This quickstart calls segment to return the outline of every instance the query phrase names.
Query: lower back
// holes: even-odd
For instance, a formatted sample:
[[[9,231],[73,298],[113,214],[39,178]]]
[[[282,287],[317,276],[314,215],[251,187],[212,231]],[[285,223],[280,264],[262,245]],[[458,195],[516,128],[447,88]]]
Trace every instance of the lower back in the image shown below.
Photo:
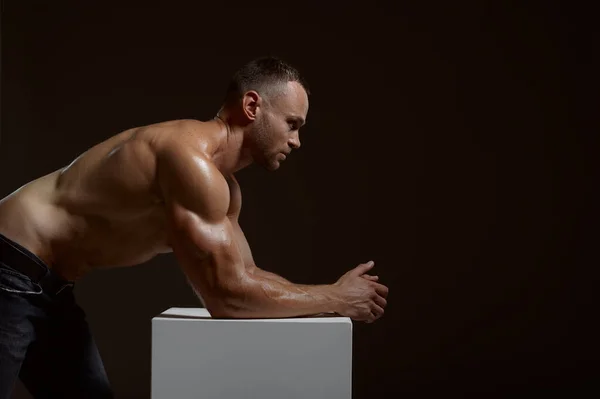
[[[141,263],[159,253],[170,251],[166,240],[164,208],[155,178],[156,161],[154,143],[160,129],[150,129],[146,127],[129,130],[112,137],[88,150],[66,167],[28,183],[0,201],[0,233],[24,246],[43,260],[51,267],[60,269],[65,277],[78,277],[92,268],[126,266]]]

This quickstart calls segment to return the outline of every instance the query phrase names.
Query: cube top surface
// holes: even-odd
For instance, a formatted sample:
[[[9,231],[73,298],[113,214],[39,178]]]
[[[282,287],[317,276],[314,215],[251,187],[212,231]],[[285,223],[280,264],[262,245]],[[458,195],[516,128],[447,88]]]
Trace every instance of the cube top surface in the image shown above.
[[[327,313],[314,316],[287,318],[273,318],[251,319],[214,319],[214,321],[234,323],[260,322],[281,323],[347,323],[351,324],[351,319],[347,317],[341,317],[333,313]],[[213,320],[210,314],[206,308],[190,308],[172,307],[153,318],[153,320],[160,319],[203,320]]]

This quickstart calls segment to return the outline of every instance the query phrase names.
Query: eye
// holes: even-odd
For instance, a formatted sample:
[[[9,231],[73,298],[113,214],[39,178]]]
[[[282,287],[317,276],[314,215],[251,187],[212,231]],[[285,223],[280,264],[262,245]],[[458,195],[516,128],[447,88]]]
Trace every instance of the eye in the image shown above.
[[[294,122],[288,122],[289,129],[293,131],[296,130],[297,130],[297,124]]]

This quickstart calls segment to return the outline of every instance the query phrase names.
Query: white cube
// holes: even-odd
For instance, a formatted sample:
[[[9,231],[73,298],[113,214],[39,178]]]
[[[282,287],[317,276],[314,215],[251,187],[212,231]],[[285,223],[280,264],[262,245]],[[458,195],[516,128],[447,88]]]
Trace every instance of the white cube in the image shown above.
[[[329,316],[273,319],[213,319],[205,308],[171,308],[152,319],[152,346],[151,385],[152,399],[226,399],[245,398],[278,399],[351,399],[352,387],[352,323],[350,318]]]

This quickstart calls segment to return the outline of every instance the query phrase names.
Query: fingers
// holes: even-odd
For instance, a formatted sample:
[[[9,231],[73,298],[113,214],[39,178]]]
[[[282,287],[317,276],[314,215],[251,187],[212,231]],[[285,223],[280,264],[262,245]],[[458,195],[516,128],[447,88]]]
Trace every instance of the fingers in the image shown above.
[[[372,286],[373,286],[377,294],[384,298],[387,298],[389,290],[387,287],[381,284],[376,282],[372,282]]]
[[[364,319],[364,322],[368,324],[373,322],[378,319],[382,316],[384,312],[382,308],[374,304],[371,307],[371,311],[368,316]]]
[[[372,308],[370,315],[365,319],[366,324],[367,323],[371,323],[383,316],[384,312],[383,308],[373,303]]]
[[[386,300],[378,296],[375,297],[371,306],[371,313],[369,317],[366,321],[367,323],[371,323],[382,317],[384,314],[384,307],[386,306],[387,302]]]
[[[351,271],[352,274],[357,276],[361,276],[364,274],[374,266],[374,262],[373,261],[369,261],[369,262],[362,264],[361,264]]]
[[[381,317],[384,313],[384,309],[381,307],[375,304],[373,304],[372,307],[372,314],[377,318]]]
[[[373,298],[373,302],[377,305],[382,308],[385,308],[387,305],[387,300],[382,297],[378,295],[377,295]]]
[[[380,276],[373,276],[366,274],[362,274],[364,275],[360,276],[370,281],[378,281],[379,277]]]

